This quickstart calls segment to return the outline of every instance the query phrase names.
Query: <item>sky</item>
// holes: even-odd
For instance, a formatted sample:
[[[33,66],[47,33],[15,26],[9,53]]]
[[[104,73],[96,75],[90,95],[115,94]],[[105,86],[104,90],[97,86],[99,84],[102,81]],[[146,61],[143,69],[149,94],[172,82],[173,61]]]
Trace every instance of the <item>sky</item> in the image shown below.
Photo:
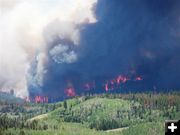
[[[23,97],[34,95],[47,95],[57,97],[65,97],[79,95],[88,92],[96,93],[111,92],[157,90],[167,91],[168,90],[179,90],[180,88],[180,1],[178,0],[125,0],[90,0],[86,1],[82,0],[38,0],[0,0],[0,91],[8,91],[14,88],[16,96]]]

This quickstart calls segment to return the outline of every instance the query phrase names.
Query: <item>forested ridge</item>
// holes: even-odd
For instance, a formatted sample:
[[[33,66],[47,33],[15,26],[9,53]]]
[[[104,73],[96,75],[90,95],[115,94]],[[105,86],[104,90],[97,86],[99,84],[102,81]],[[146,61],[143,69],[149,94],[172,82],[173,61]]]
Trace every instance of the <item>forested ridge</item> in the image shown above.
[[[140,93],[118,94],[112,94],[86,95],[72,98],[61,102],[53,103],[44,103],[38,104],[25,102],[20,104],[15,103],[11,103],[0,101],[0,134],[5,135],[13,135],[18,134],[23,135],[30,134],[28,135],[35,134],[39,135],[44,134],[51,134],[55,133],[62,134],[72,134],[70,133],[82,134],[88,131],[89,134],[118,134],[127,135],[132,133],[135,135],[143,134],[147,128],[149,133],[153,132],[158,135],[164,134],[164,124],[165,120],[171,120],[180,118],[180,92],[174,92],[172,93]],[[106,132],[104,131],[117,128],[122,128],[123,130],[115,132]],[[73,127],[80,130],[70,132],[69,128]],[[143,129],[140,127],[144,127]]]

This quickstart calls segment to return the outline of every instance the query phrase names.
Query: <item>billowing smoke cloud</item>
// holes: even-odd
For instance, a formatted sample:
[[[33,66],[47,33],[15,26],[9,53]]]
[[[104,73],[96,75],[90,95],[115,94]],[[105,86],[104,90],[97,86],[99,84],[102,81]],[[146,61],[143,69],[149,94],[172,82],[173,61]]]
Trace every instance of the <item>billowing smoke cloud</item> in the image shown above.
[[[80,31],[81,35],[81,39],[79,41],[79,48],[75,50],[70,47],[69,51],[73,50],[78,55],[76,61],[72,63],[61,63],[63,56],[61,52],[56,55],[56,59],[59,55],[61,59],[57,58],[55,62],[51,54],[48,54],[49,61],[47,67],[47,72],[45,76],[44,84],[42,87],[42,92],[47,95],[60,96],[67,92],[66,89],[71,90],[73,87],[76,94],[80,94],[85,92],[85,87],[96,93],[105,92],[105,88],[106,84],[115,83],[113,78],[117,78],[121,74],[128,78],[132,78],[137,75],[142,76],[143,80],[138,82],[128,80],[124,87],[121,87],[120,91],[131,90],[176,90],[180,89],[180,73],[178,69],[180,68],[179,56],[180,48],[179,44],[180,42],[179,32],[180,24],[179,16],[180,10],[180,0],[139,0],[135,1],[129,0],[99,0],[95,8],[95,14],[98,21],[97,23],[84,25]],[[54,47],[54,46],[63,44],[64,45],[70,46],[74,43],[58,38],[50,45]]]
[[[180,45],[179,47],[180,39],[179,35],[180,21],[179,19],[180,15],[180,1],[176,0],[173,1],[169,0],[138,0],[133,2],[130,0],[122,1],[124,0],[114,0],[110,1],[106,0],[99,0],[96,10],[96,14],[98,21],[98,23],[92,25],[88,25],[82,33],[83,37],[81,42],[83,45],[84,61],[89,60],[88,64],[84,62],[82,67],[88,67],[89,65],[93,65],[93,69],[86,68],[84,72],[89,72],[95,76],[101,76],[106,75],[113,76],[119,72],[124,72],[125,73],[133,71],[132,74],[139,74],[144,77],[144,81],[142,81],[142,88],[135,87],[131,90],[153,90],[153,86],[160,90],[176,90],[180,89],[180,73],[178,69],[180,68],[180,64],[179,60],[180,56],[178,52],[180,52]]]
[[[28,96],[28,91],[29,87],[37,88],[36,91],[40,91],[39,87],[43,85],[44,76],[47,72],[46,66],[44,65],[48,64],[49,57],[46,55],[50,54],[53,60],[58,63],[71,63],[76,61],[77,57],[75,50],[71,50],[72,46],[77,46],[79,42],[80,36],[79,28],[81,24],[85,24],[92,23],[96,22],[92,9],[97,0],[90,0],[86,1],[82,0],[37,0],[1,0],[0,3],[0,70],[0,91],[9,91],[10,89],[14,89],[17,96],[23,97]],[[69,41],[66,43],[62,42],[61,45],[57,44],[54,42],[57,38],[62,41]]]
[[[22,96],[28,95],[28,89],[31,95],[38,93],[44,95],[62,97],[66,94],[69,96],[84,93],[85,89],[97,93],[107,91],[115,87],[121,90],[169,90],[180,89],[180,73],[178,69],[180,69],[180,45],[180,0],[139,0],[135,1],[129,0],[75,0],[26,0],[16,0],[12,2],[11,0],[1,0],[1,8],[0,27],[1,31],[0,40],[0,89],[3,90],[15,89],[17,95]],[[117,86],[118,78],[120,74],[124,81],[121,87]],[[136,80],[142,80],[137,82]]]

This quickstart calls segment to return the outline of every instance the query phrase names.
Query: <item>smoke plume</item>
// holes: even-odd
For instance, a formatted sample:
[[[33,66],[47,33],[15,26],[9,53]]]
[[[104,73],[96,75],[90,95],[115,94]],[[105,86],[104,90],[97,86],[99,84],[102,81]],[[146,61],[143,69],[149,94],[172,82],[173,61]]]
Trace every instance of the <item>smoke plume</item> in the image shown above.
[[[72,50],[65,44],[57,45],[56,47],[51,45],[55,39],[68,40],[73,45],[77,45],[79,41],[80,37],[79,26],[82,24],[94,23],[96,20],[92,11],[94,4],[96,4],[97,0],[90,0],[86,1],[82,0],[37,0],[1,0],[0,3],[0,70],[0,91],[8,91],[14,89],[16,95],[20,97],[28,96],[29,92],[29,85],[37,88],[43,85],[43,78],[47,71],[45,66],[48,62],[48,57],[46,56],[48,52],[52,55],[52,59],[57,62],[63,63],[61,62],[69,63],[74,62],[77,58],[76,53]]]
[[[180,78],[180,52],[180,0],[135,0],[137,1],[128,0],[57,0],[0,0],[0,7],[1,10],[0,23],[0,90],[7,91],[14,89],[17,96],[23,97],[29,95],[35,95],[61,97],[73,96],[87,92],[98,93],[113,91],[120,92],[125,91],[164,90],[180,90],[180,84],[179,82]]]

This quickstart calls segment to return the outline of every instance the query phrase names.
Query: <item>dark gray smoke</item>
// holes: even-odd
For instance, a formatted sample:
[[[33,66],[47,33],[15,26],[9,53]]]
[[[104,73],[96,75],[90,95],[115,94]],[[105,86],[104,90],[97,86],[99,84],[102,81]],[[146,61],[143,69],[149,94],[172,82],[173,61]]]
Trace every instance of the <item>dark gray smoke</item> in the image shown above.
[[[46,65],[47,73],[44,79],[44,84],[41,88],[43,94],[55,96],[64,96],[64,89],[67,87],[74,87],[78,94],[84,93],[83,84],[87,82],[93,82],[97,85],[92,91],[96,93],[102,92],[101,87],[105,80],[113,78],[120,74],[123,74],[132,77],[140,74],[143,78],[143,81],[137,83],[131,82],[128,83],[123,87],[128,90],[176,90],[180,89],[180,31],[180,0],[134,0],[136,1],[128,0],[99,0],[98,4],[93,9],[98,21],[97,23],[81,26],[81,39],[78,46],[74,46],[71,42],[66,39],[57,38],[56,40],[51,43],[51,48],[48,50],[53,50],[56,45],[63,46],[70,58],[66,62],[62,62],[65,54],[62,55],[60,59],[52,57],[51,51],[47,53],[49,60],[48,64]],[[70,61],[76,59],[76,62],[71,63]],[[33,86],[29,88],[33,91]]]

